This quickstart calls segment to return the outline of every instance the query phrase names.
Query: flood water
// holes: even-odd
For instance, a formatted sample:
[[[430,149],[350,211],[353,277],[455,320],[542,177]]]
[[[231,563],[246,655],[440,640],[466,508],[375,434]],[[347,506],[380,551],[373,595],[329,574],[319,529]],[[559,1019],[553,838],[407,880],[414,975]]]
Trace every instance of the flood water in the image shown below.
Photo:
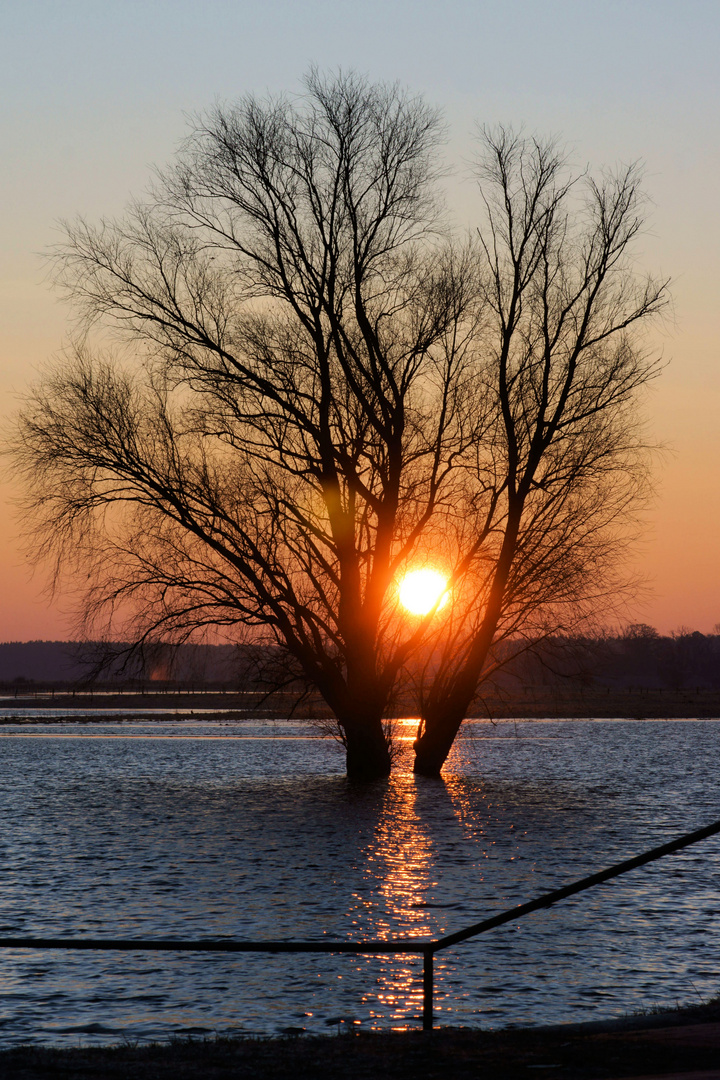
[[[593,721],[469,723],[440,781],[416,778],[408,771],[372,785],[353,785],[343,776],[343,751],[309,724],[266,721],[218,722],[192,719],[118,722],[0,726],[0,935],[272,939],[428,937],[457,929],[720,818],[720,721]],[[332,1032],[342,1026],[389,1027],[420,1026],[422,960],[400,956],[175,954],[2,950],[0,972],[0,1046],[26,1042],[69,1044],[164,1038],[176,1033]],[[436,956],[436,1022],[491,1027],[605,1018],[641,1008],[697,1001],[720,993],[720,840],[716,838]]]

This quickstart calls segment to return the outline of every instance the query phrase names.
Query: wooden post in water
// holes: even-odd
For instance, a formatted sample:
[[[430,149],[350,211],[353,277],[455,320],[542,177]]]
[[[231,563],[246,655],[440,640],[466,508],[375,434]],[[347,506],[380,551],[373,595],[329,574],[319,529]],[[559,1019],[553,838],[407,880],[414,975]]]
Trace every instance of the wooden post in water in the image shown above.
[[[424,951],[423,958],[423,1031],[431,1031],[433,1028],[433,980],[434,952],[432,948],[428,948]]]

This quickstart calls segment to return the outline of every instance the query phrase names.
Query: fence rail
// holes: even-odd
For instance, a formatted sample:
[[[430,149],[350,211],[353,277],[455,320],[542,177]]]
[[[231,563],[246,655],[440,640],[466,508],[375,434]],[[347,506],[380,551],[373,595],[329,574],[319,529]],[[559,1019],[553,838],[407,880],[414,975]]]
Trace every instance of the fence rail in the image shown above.
[[[720,833],[720,820],[631,858],[623,861],[451,934],[432,939],[400,938],[387,940],[345,941],[316,940],[306,941],[269,940],[243,941],[224,939],[209,939],[197,941],[178,939],[149,939],[22,937],[0,937],[0,948],[123,951],[212,952],[235,953],[342,953],[386,955],[423,955],[423,1030],[433,1029],[433,1008],[434,954],[507,923],[551,906],[558,902]]]

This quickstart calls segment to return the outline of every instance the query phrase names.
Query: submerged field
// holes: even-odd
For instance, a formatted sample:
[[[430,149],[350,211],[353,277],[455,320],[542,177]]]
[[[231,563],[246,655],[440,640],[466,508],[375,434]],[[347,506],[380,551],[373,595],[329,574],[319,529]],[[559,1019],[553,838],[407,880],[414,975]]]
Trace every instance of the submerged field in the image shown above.
[[[0,919],[3,935],[278,938],[425,937],[453,930],[717,818],[720,723],[712,721],[471,722],[456,748],[443,781],[421,780],[402,770],[390,780],[358,787],[345,780],[341,750],[306,723],[260,720],[161,719],[80,724],[5,723],[1,735],[0,790],[4,876],[0,886]],[[417,961],[394,956],[248,957],[17,951],[4,953],[0,1045],[108,1043],[124,1038],[151,1040],[177,1035],[322,1033],[419,1026],[422,972]],[[718,840],[711,841],[437,957],[436,1017],[439,1024],[489,1028],[583,1020],[716,995],[720,930]]]

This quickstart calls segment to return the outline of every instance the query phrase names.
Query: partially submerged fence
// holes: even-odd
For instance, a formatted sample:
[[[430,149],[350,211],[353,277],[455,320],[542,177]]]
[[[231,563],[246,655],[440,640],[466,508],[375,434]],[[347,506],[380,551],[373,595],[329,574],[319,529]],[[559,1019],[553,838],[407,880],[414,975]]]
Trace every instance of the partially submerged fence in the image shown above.
[[[719,833],[720,821],[705,827],[683,835],[667,843],[550,892],[458,931],[435,939],[406,938],[378,941],[286,941],[188,940],[87,938],[17,937],[0,937],[0,948],[80,950],[244,953],[340,953],[394,955],[423,955],[423,1030],[433,1030],[433,1009],[434,957],[436,953],[556,903]]]

